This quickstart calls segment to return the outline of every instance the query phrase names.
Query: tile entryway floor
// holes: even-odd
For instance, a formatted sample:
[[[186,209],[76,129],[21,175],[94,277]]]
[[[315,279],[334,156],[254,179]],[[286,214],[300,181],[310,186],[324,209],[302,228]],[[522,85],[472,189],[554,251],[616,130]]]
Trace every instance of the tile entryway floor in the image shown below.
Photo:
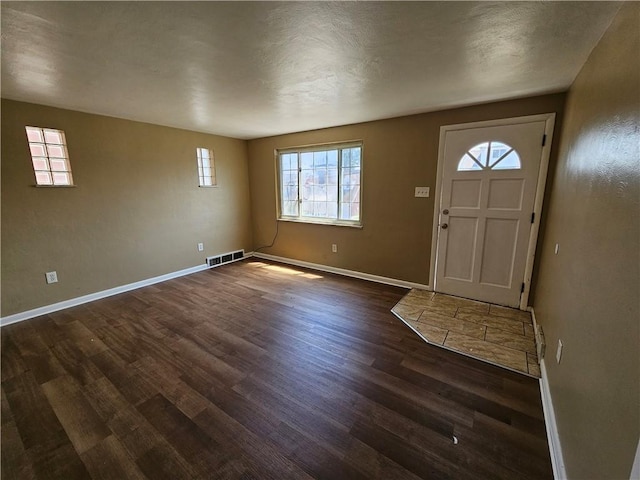
[[[540,372],[537,357],[533,326],[530,313],[500,306],[417,289],[413,289],[393,307],[392,312],[402,320],[428,343],[436,345],[500,366],[539,378]]]

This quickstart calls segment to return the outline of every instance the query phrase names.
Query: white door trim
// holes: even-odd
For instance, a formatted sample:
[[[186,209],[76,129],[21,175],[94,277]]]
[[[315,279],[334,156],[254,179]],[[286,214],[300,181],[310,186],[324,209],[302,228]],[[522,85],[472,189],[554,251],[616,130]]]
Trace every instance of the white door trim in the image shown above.
[[[527,254],[524,280],[525,288],[520,300],[520,309],[526,310],[528,303],[537,242],[546,184],[556,113],[535,115],[441,126],[440,131],[438,154],[432,235],[432,242],[429,283],[435,290],[436,286],[435,279],[439,226],[443,170],[444,166],[444,144],[446,133],[450,131],[528,123],[538,121],[545,121],[545,129],[546,141],[543,147],[534,203],[535,220],[531,230]]]

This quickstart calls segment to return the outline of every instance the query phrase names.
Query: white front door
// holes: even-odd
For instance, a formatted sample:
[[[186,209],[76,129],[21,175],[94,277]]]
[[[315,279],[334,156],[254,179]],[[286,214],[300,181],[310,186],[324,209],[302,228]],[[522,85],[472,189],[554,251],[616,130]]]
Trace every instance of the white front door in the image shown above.
[[[532,227],[532,217],[541,162],[546,122],[542,119],[523,123],[467,128],[444,131],[441,155],[442,182],[440,188],[435,284],[435,291],[513,307],[519,307],[524,279]]]

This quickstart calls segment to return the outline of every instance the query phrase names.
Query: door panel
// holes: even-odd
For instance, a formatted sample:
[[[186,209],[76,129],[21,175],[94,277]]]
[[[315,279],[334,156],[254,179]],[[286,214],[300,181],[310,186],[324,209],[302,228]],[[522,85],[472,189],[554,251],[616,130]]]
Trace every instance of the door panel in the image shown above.
[[[515,252],[515,247],[517,240],[518,224],[518,220],[489,218],[486,222],[484,241],[484,247],[482,259],[482,268],[480,272],[480,283],[485,284],[510,288],[512,280],[513,257]]]
[[[487,209],[498,209],[521,210],[524,191],[524,181],[521,179],[490,179]]]
[[[472,281],[475,247],[474,249],[478,222],[477,218],[454,217],[450,221],[451,234],[447,236],[447,251],[455,253],[459,253],[447,256],[445,262],[445,277],[465,281]]]
[[[538,120],[526,123],[446,131],[444,139],[442,179],[436,261],[435,291],[515,307],[519,306],[521,287],[523,281],[538,177],[542,154],[542,139],[545,129],[545,121]]]
[[[455,208],[458,207],[462,207],[479,208],[480,204],[481,180],[452,180],[450,206]]]

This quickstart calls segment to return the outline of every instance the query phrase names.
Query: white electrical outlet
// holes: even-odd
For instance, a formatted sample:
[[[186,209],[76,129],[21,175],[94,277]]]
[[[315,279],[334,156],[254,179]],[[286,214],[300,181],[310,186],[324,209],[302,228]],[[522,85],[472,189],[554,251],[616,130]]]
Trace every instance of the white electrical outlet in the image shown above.
[[[430,187],[415,187],[415,197],[429,197],[430,189]]]
[[[46,282],[49,284],[56,283],[58,282],[57,273],[56,271],[51,271],[53,272],[46,272],[45,274],[46,278]]]
[[[200,252],[204,250],[204,246],[203,243],[198,243],[197,246],[199,252],[200,250]]]
[[[556,359],[558,364],[560,363],[562,355],[563,345],[562,341],[559,338],[558,343],[556,355]]]
[[[337,244],[332,244],[332,247],[331,248],[333,253],[337,253],[338,249],[337,251]]]

